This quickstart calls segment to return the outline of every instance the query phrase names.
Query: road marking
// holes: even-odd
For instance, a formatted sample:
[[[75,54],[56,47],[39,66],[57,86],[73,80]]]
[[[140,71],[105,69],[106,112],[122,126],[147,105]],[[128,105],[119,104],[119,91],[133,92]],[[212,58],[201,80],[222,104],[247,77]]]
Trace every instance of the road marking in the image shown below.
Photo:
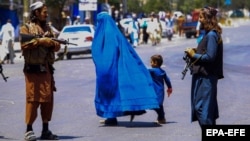
[[[8,100],[1,100],[0,98],[0,102],[4,102],[12,104],[15,104],[14,101]]]

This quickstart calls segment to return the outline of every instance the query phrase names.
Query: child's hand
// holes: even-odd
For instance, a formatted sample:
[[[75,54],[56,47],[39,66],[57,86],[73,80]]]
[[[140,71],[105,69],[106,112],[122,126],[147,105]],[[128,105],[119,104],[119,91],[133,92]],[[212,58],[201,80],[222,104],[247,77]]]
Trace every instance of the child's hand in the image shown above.
[[[168,98],[170,96],[172,92],[172,88],[168,88],[167,90]]]

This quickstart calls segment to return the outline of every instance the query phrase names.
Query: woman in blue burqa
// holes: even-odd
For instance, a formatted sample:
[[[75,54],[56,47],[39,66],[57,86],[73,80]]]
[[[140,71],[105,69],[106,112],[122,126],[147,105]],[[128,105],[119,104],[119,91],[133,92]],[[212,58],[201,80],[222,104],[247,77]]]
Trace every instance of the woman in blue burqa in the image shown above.
[[[152,79],[147,69],[138,55],[134,49],[124,36],[120,31],[115,22],[108,12],[104,11],[97,15],[97,22],[96,29],[92,46],[92,55],[93,61],[95,65],[96,71],[96,85],[95,106],[97,115],[106,119],[99,122],[108,125],[118,125],[117,117],[131,115],[131,122],[134,115],[139,115],[145,113],[145,109],[151,109],[158,108],[158,104],[156,95],[154,91]]]

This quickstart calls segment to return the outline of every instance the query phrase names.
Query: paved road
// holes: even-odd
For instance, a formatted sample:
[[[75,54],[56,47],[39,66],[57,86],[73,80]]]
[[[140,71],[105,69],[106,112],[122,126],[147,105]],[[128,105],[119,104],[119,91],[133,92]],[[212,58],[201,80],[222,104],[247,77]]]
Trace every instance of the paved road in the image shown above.
[[[160,45],[152,48],[150,44],[135,48],[147,66],[149,63],[149,57],[155,53],[160,53],[164,55],[164,66],[172,80],[173,86],[173,94],[170,98],[166,98],[164,103],[166,114],[167,124],[160,126],[153,123],[156,119],[156,113],[150,110],[142,116],[135,117],[134,122],[130,123],[128,117],[124,117],[118,118],[120,125],[113,127],[106,127],[99,124],[100,117],[96,116],[94,107],[95,79],[95,70],[94,65],[90,56],[84,56],[76,57],[71,60],[65,60],[54,63],[56,69],[55,76],[58,91],[55,94],[55,108],[53,117],[50,128],[54,133],[58,134],[61,140],[70,141],[99,141],[103,140],[114,141],[151,141],[155,140],[164,141],[201,141],[201,134],[198,122],[190,123],[190,87],[191,77],[188,73],[184,80],[181,80],[181,74],[184,64],[182,58],[184,48],[191,46],[195,46],[195,40],[175,37],[171,43],[164,39]],[[225,28],[223,34],[224,42],[225,46],[224,50],[225,54],[224,64],[225,68],[225,79],[219,81],[218,88],[218,99],[219,103],[220,117],[217,122],[219,124],[250,124],[250,118],[249,105],[250,97],[249,83],[250,73],[249,59],[250,54],[248,38],[242,38],[249,35],[250,25],[249,23],[231,28]],[[7,83],[0,80],[0,140],[7,141],[15,141],[23,140],[25,129],[24,117],[25,103],[25,85],[22,70],[23,62],[22,58],[16,58],[15,65],[4,65],[4,72],[6,76],[10,76]],[[33,127],[36,135],[40,137],[41,127],[41,120],[39,116]]]

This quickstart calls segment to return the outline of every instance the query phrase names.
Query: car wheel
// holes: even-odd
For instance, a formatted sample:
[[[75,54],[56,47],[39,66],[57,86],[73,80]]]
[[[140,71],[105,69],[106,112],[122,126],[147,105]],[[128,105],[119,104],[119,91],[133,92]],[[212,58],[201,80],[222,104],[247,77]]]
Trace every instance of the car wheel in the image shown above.
[[[67,54],[66,56],[68,60],[72,58],[72,55],[71,54]]]
[[[191,35],[187,33],[186,34],[186,38],[191,38]]]

